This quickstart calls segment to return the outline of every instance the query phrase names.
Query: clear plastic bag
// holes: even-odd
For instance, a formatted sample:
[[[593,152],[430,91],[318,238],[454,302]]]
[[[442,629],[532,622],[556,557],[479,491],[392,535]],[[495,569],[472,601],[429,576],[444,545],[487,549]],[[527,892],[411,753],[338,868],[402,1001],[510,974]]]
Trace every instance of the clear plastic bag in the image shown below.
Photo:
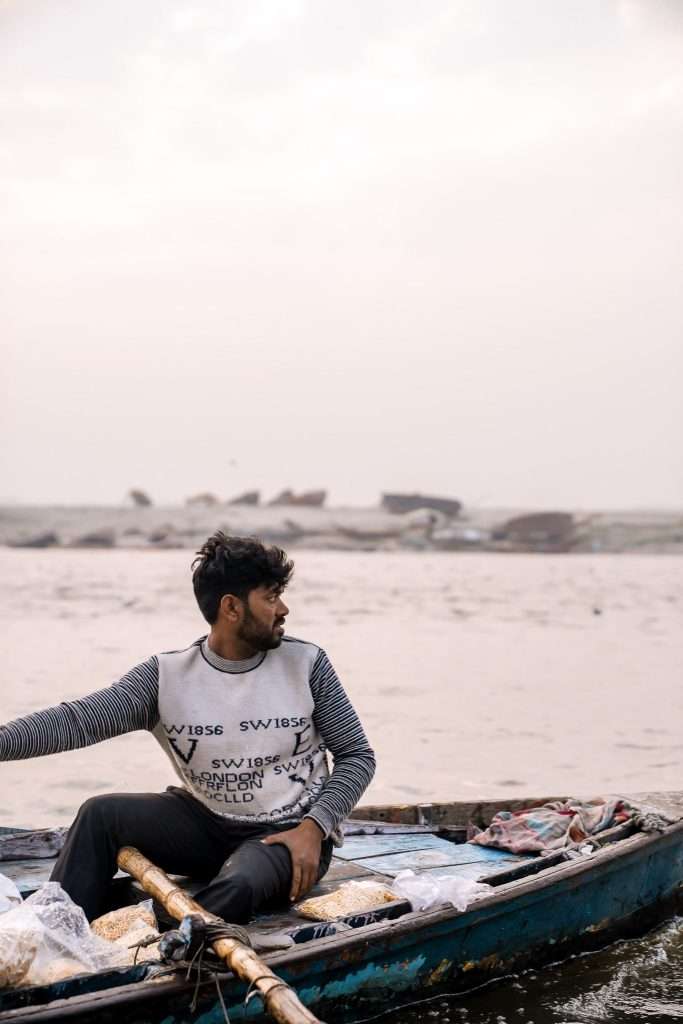
[[[22,903],[22,897],[16,885],[11,879],[0,873],[0,914],[3,914]]]
[[[0,917],[0,986],[48,984],[80,973],[88,973],[116,965],[120,949],[92,934],[84,913],[56,882],[48,882],[21,904]]]
[[[492,886],[451,874],[416,874],[409,868],[396,875],[391,888],[394,893],[410,902],[413,910],[428,910],[435,906],[450,903],[459,911],[464,911],[472,902],[492,892]]]
[[[123,907],[105,914],[91,923],[91,929],[94,935],[102,938],[112,945],[112,949],[118,951],[117,963],[121,966],[138,962],[160,959],[158,943],[153,940],[160,938],[153,906],[153,900],[149,899],[132,906]]]
[[[322,896],[310,898],[296,905],[295,910],[303,916],[317,921],[332,921],[349,914],[369,912],[392,900],[392,891],[385,886],[376,882],[351,880],[342,884],[335,890]]]

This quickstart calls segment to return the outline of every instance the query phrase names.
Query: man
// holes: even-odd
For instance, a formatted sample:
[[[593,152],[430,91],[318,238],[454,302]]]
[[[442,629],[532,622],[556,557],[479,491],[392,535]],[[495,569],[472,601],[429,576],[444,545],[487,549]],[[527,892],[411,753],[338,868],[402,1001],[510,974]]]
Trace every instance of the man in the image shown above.
[[[244,923],[262,906],[286,898],[299,899],[329,867],[333,843],[340,843],[339,826],[359,799],[374,774],[375,759],[359,721],[323,649],[285,635],[284,624],[289,610],[281,598],[294,567],[280,548],[217,532],[202,546],[192,566],[194,594],[211,631],[187,649],[160,654],[137,666],[114,685],[87,696],[19,719],[0,728],[0,760],[20,759],[83,747],[139,728],[151,731],[169,757],[182,785],[158,794],[113,794],[90,798],[81,806],[52,874],[91,920],[105,911],[119,847],[133,845],[165,870],[207,880],[197,899],[208,910],[234,923]],[[333,754],[334,768],[329,772],[326,750]]]

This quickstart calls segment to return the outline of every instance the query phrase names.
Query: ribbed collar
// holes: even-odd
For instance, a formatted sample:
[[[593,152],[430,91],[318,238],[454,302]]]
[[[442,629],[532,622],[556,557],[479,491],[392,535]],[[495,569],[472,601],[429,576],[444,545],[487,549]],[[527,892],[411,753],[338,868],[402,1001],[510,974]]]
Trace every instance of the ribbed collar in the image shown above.
[[[201,642],[200,647],[201,652],[204,658],[211,666],[220,671],[232,674],[243,674],[257,668],[264,660],[268,652],[267,651],[259,652],[251,658],[240,660],[231,660],[223,658],[211,650],[208,644],[208,638],[205,637]]]

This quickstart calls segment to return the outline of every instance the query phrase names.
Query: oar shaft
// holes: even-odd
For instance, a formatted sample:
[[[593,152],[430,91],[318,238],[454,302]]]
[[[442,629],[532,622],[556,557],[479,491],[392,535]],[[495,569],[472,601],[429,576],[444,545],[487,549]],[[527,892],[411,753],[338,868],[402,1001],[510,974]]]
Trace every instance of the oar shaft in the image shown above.
[[[222,938],[212,943],[213,949],[238,977],[258,990],[269,1014],[280,1024],[320,1024],[317,1018],[302,1004],[293,990],[285,985],[255,953],[251,948],[232,938]],[[215,923],[218,919],[203,909],[194,899],[181,889],[161,870],[134,848],[125,846],[118,853],[118,866],[138,880],[145,891],[159,902],[173,918],[180,920],[188,914],[199,914],[208,922]]]

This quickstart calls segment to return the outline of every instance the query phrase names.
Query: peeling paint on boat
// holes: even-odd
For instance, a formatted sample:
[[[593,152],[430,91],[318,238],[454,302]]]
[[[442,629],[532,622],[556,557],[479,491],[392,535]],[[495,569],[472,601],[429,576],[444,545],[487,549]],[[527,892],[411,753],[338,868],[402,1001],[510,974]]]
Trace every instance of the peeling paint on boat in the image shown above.
[[[439,984],[447,978],[453,967],[453,962],[447,958],[443,958],[436,968],[430,972],[424,984],[428,987]]]
[[[413,958],[391,963],[378,964],[374,963],[368,964],[358,971],[349,973],[342,979],[330,982],[314,989],[299,989],[299,996],[308,1006],[321,999],[328,1000],[346,999],[357,991],[389,987],[396,992],[413,986],[426,962],[426,956],[420,955]]]
[[[585,930],[586,933],[596,933],[601,931],[607,928],[610,924],[610,918],[605,918],[597,922],[589,925],[588,925]]]
[[[462,965],[462,971],[465,972],[476,970],[490,971],[501,965],[501,959],[496,955],[488,955],[477,961],[468,961]]]

